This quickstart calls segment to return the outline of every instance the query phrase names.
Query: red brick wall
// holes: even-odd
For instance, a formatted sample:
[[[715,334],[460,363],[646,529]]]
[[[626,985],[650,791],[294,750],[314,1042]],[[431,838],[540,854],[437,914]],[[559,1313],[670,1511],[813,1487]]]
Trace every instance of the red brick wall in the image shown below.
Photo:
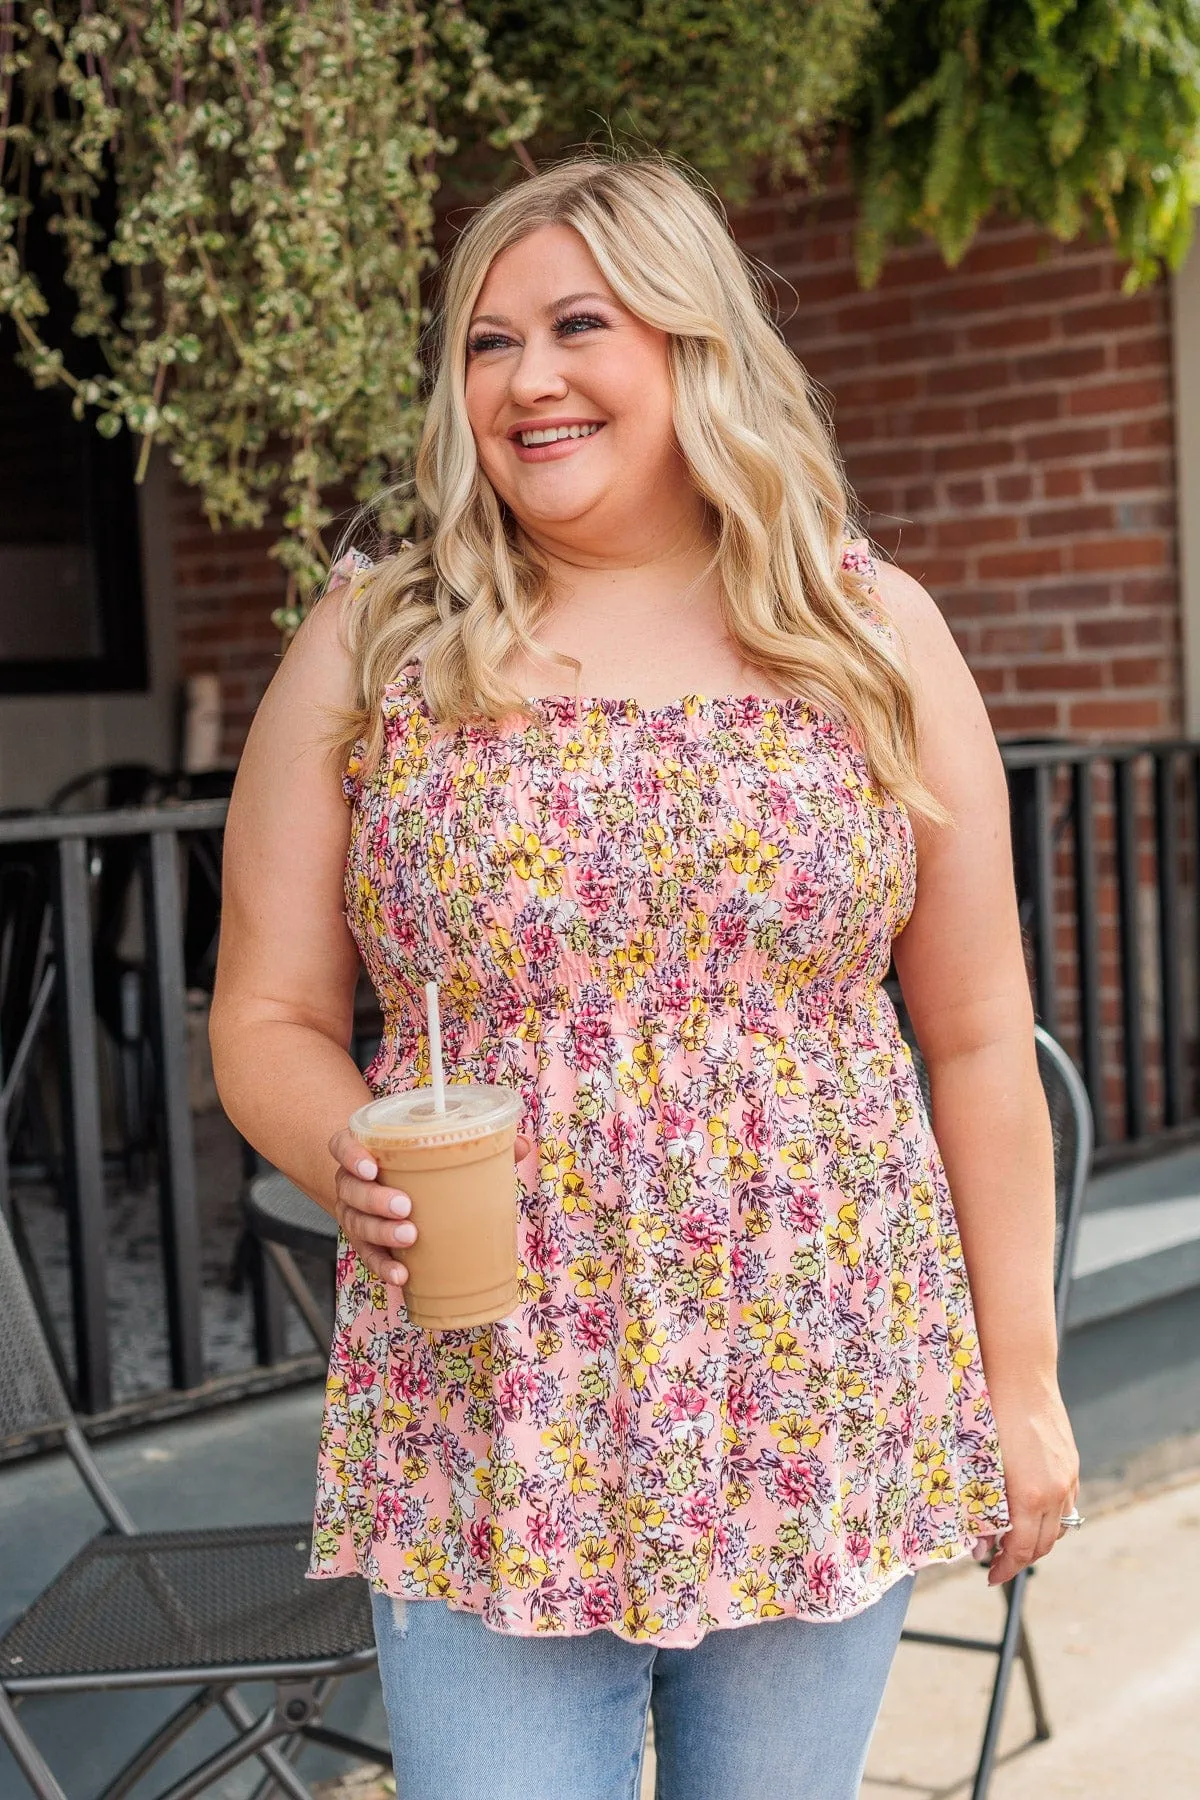
[[[740,241],[773,272],[788,342],[832,401],[835,428],[849,474],[877,543],[932,591],[984,692],[998,735],[1159,736],[1181,729],[1181,664],[1174,490],[1169,293],[1165,285],[1135,296],[1121,295],[1121,268],[1104,245],[1060,245],[1027,225],[990,226],[956,271],[926,244],[893,255],[875,291],[858,289],[852,259],[853,202],[837,193],[817,201],[759,200],[738,218]]]

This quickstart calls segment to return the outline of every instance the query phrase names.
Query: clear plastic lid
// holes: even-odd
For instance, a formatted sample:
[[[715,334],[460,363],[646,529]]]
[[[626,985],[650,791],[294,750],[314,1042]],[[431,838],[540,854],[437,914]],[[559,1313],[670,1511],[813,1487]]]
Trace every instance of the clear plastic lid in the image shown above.
[[[358,1138],[391,1139],[396,1145],[411,1144],[431,1145],[467,1142],[518,1121],[522,1104],[519,1094],[509,1088],[478,1083],[451,1083],[445,1089],[445,1112],[435,1110],[432,1087],[423,1087],[376,1099],[353,1113],[348,1125]]]

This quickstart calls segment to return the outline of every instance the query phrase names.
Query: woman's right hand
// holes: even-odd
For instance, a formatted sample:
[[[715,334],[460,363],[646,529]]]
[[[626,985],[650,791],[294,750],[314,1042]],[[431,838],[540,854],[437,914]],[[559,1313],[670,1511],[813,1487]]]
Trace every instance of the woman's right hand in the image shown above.
[[[343,1234],[363,1263],[383,1282],[400,1287],[408,1277],[402,1258],[403,1252],[416,1240],[416,1228],[411,1219],[411,1198],[402,1190],[381,1183],[376,1162],[347,1128],[335,1132],[328,1145],[336,1162],[334,1215]],[[532,1151],[531,1139],[518,1135],[514,1147],[515,1161],[521,1162]]]

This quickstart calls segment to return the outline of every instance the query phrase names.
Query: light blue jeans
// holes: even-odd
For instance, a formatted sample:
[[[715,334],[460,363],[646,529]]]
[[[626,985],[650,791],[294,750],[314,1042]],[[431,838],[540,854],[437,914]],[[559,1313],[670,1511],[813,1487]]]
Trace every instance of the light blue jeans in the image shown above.
[[[637,1800],[648,1708],[654,1714],[658,1800],[857,1800],[866,1756],[914,1580],[907,1575],[866,1611],[840,1623],[782,1619],[711,1631],[694,1649],[628,1643],[605,1629],[567,1638],[509,1636],[488,1629],[476,1614],[454,1611],[437,1599],[394,1604],[387,1595],[371,1594],[399,1800]]]

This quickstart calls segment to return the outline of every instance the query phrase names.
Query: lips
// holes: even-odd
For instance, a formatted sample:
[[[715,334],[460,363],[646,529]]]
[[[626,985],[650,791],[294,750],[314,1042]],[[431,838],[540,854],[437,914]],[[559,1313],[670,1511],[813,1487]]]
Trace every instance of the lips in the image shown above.
[[[524,462],[537,462],[559,460],[574,453],[600,435],[606,421],[582,418],[526,420],[509,430],[507,436],[518,459]],[[530,443],[522,442],[522,436],[537,436],[541,441]]]

